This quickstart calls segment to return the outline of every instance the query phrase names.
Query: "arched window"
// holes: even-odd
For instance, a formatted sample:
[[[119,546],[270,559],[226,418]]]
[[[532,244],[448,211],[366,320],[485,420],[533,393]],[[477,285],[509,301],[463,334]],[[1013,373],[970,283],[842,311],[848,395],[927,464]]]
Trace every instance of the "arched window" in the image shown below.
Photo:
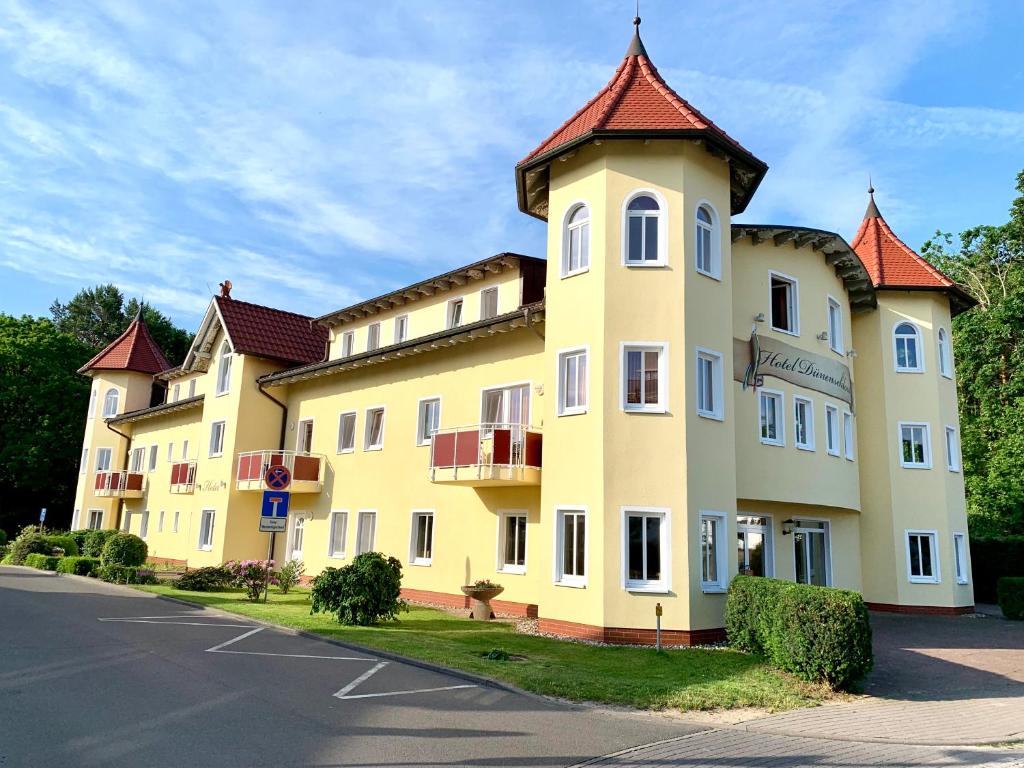
[[[103,415],[105,417],[112,417],[116,415],[118,411],[119,401],[119,391],[113,387],[107,390],[104,398]]]
[[[697,209],[696,214],[695,263],[697,271],[717,279],[720,275],[720,260],[718,252],[719,246],[715,228],[715,214],[708,204],[700,204]]]
[[[232,362],[231,350],[226,340],[222,345],[219,358],[217,385],[217,394],[223,394],[229,391],[230,386]]]
[[[908,322],[902,322],[894,328],[895,367],[898,372],[918,372],[923,371],[923,363],[919,332],[916,326]]]
[[[588,205],[582,204],[573,208],[567,219],[564,241],[564,252],[562,270],[563,277],[589,269],[589,229],[590,217]]]
[[[947,332],[943,327],[938,330],[938,344],[940,373],[947,378],[952,378],[952,364],[950,343]]]
[[[639,194],[628,203],[626,214],[626,238],[625,261],[626,265],[657,265],[662,262],[661,253],[659,249],[659,235],[661,212],[659,204],[652,195]]]

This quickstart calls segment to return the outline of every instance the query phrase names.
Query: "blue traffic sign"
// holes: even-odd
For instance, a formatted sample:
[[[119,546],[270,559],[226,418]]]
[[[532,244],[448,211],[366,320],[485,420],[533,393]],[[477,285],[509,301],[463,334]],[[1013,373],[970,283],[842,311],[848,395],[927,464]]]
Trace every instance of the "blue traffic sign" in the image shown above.
[[[259,528],[261,532],[273,532],[282,531],[286,529],[290,495],[287,491],[264,491]]]
[[[40,514],[40,523],[44,523],[46,515],[47,511],[47,508],[42,508]]]

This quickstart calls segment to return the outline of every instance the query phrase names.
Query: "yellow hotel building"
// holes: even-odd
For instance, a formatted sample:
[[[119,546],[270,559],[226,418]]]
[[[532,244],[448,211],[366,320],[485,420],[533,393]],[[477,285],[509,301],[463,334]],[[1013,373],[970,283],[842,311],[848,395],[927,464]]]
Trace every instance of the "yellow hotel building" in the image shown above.
[[[147,540],[151,556],[199,566],[267,555],[268,535],[258,531],[264,471],[278,462],[292,469],[291,513],[273,556],[303,559],[310,576],[371,549],[400,558],[408,598],[463,607],[459,586],[486,578],[505,585],[496,610],[539,617],[543,631],[611,642],[650,642],[657,602],[663,606],[664,639],[684,645],[720,638],[728,581],[739,572],[858,590],[879,609],[953,613],[973,608],[950,320],[975,302],[900,242],[871,201],[852,246],[836,233],[801,227],[731,223],[750,201],[768,168],[663,82],[636,33],[611,82],[515,167],[519,207],[547,224],[547,259],[503,253],[313,319],[230,297],[230,283],[212,301],[186,359],[169,366],[140,320],[81,370],[93,381],[73,526],[129,529]]]

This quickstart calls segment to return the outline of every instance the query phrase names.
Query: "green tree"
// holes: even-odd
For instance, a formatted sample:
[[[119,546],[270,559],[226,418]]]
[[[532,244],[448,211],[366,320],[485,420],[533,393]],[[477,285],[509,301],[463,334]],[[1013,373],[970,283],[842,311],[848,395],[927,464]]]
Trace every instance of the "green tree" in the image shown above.
[[[985,535],[1024,534],[1024,170],[1017,177],[1017,197],[1011,205],[1009,222],[999,226],[979,226],[962,232],[956,245],[951,234],[939,232],[922,247],[922,255],[967,289],[979,300],[979,306],[953,320],[953,336],[958,378],[963,464],[972,533]]]
[[[37,520],[39,508],[45,506],[53,512],[46,523],[67,527],[73,505],[90,383],[75,371],[94,354],[92,348],[72,336],[59,332],[51,321],[27,316],[17,318],[0,313],[0,432],[4,437],[0,444],[0,484],[7,490],[0,498],[0,528],[15,530],[21,524]]]
[[[182,363],[192,341],[192,335],[174,325],[166,315],[134,298],[126,302],[122,291],[111,283],[81,290],[67,304],[56,300],[51,304],[50,310],[54,323],[59,330],[74,337],[97,352],[115,339],[126,329],[141,307],[144,319],[154,339],[171,364]]]

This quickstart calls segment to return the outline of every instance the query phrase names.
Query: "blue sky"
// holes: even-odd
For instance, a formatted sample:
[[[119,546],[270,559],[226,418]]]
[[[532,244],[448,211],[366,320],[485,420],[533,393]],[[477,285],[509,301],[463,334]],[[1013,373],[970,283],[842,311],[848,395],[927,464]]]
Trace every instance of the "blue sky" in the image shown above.
[[[516,210],[513,165],[607,82],[629,44],[632,2],[247,2],[133,2],[49,3],[0,0],[0,312],[44,314],[53,298],[68,299],[81,287],[111,280],[192,329],[220,280],[232,279],[235,297],[316,315],[503,250],[544,255],[544,225]],[[1017,171],[1024,168],[1024,3],[940,0],[888,2],[641,0],[642,35],[652,59],[671,86],[771,166],[743,221],[818,226],[852,237],[864,210],[867,175],[872,175],[881,209],[897,232],[915,249],[933,232],[1004,221]]]

